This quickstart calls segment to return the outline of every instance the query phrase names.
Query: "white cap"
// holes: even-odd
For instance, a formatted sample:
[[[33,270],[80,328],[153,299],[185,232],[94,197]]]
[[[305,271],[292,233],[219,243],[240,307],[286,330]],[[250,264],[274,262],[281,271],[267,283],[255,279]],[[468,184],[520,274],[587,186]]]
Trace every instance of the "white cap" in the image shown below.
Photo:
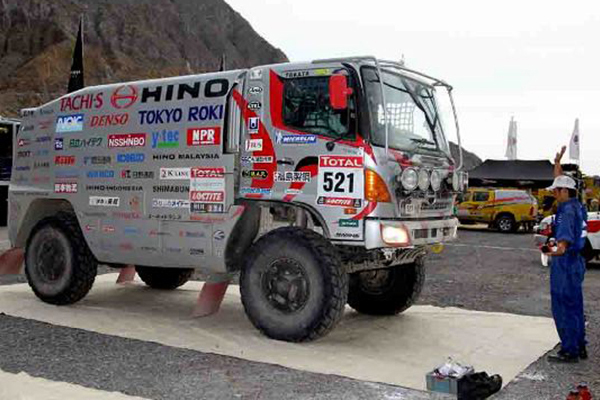
[[[576,184],[575,180],[568,176],[564,175],[560,175],[554,179],[552,186],[548,187],[547,190],[552,190],[560,188],[575,189],[576,189]]]

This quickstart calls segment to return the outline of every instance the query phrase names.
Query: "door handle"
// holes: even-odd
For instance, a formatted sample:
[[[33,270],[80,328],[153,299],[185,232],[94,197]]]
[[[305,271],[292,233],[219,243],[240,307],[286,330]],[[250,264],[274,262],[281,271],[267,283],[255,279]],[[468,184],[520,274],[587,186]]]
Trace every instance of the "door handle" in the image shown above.
[[[277,159],[277,164],[286,165],[294,165],[295,163],[292,159],[288,158]]]

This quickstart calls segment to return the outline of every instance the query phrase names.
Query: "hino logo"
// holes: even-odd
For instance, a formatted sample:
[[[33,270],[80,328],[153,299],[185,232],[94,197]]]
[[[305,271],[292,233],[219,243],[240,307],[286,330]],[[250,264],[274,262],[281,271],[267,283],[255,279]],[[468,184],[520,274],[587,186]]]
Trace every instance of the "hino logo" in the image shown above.
[[[207,98],[212,98],[225,96],[229,90],[229,81],[226,79],[214,79],[204,82],[194,82],[164,85],[153,87],[147,87],[142,89],[141,103],[146,103],[151,101],[156,102],[164,102],[188,99],[197,99],[201,97],[201,88],[204,84],[203,96]]]

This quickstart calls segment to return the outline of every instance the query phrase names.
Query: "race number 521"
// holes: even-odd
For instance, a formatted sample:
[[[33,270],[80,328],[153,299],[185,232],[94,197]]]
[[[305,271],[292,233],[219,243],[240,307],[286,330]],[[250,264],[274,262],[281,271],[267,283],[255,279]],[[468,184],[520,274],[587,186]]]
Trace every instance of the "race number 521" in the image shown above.
[[[318,196],[344,198],[363,199],[364,183],[363,157],[349,156],[319,156],[319,163],[318,186]]]

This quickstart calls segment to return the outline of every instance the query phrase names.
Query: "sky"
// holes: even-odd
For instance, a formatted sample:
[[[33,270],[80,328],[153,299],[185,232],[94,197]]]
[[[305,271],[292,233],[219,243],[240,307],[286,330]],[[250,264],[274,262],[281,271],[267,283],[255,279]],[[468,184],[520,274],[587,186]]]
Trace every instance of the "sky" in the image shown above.
[[[272,45],[281,49],[292,62],[343,56],[372,55],[382,59],[400,60],[403,56],[407,66],[449,82],[453,87],[459,118],[463,147],[484,159],[505,159],[507,136],[511,116],[517,121],[518,159],[552,159],[562,145],[568,145],[573,131],[575,118],[580,118],[581,164],[584,173],[600,175],[600,81],[600,1],[508,0],[499,1],[435,0],[369,0],[365,1],[311,0],[225,0],[237,11]],[[567,153],[563,162],[569,162]]]

